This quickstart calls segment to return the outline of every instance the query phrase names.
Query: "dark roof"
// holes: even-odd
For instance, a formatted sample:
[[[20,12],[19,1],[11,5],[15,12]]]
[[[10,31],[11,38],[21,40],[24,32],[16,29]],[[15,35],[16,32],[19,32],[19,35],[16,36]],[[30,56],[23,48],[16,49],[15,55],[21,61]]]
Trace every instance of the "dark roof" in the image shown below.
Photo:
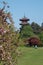
[[[31,19],[28,19],[28,18],[24,16],[21,20],[20,18],[20,21],[29,21]]]

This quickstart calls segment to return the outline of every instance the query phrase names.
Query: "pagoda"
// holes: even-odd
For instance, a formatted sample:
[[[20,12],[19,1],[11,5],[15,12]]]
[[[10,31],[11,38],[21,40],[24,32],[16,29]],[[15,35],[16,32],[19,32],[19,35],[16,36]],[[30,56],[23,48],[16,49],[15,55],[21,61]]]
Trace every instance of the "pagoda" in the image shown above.
[[[20,25],[25,25],[30,24],[27,22],[31,19],[29,19],[25,16],[19,20],[21,21]]]
[[[31,20],[25,16],[23,18],[20,19],[21,23],[20,23],[21,27],[20,27],[20,36],[22,39],[23,37],[28,37],[28,34],[27,31],[29,32],[29,26],[31,26],[29,24],[28,21]],[[28,30],[26,31],[26,29]],[[26,33],[25,33],[26,32]]]

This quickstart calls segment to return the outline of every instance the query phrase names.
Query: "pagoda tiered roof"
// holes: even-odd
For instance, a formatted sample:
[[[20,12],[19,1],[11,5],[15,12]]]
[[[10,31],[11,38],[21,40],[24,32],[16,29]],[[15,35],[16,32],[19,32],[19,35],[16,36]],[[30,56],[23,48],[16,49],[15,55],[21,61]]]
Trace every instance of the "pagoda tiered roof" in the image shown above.
[[[29,19],[25,16],[19,20],[21,21],[20,25],[25,25],[30,23],[27,22],[31,19]]]
[[[19,20],[22,21],[29,21],[31,19],[29,19],[25,16],[21,19]]]

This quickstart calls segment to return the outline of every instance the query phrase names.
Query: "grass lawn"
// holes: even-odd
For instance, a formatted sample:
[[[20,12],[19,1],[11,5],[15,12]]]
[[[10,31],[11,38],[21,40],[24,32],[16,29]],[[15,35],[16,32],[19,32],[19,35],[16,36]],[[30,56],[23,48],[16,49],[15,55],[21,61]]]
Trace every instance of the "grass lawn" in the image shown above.
[[[25,47],[19,47],[20,50],[21,48],[21,53],[22,53],[20,57],[18,59],[18,65],[43,65],[43,46],[42,48],[40,47],[36,49],[35,48]]]

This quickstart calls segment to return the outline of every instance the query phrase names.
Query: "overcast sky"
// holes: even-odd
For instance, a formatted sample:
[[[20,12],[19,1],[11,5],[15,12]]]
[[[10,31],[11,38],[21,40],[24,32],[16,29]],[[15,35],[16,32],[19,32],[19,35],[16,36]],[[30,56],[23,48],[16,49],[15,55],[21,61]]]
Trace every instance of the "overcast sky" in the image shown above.
[[[43,0],[0,0],[0,9],[3,5],[2,6],[2,1],[3,1],[7,2],[10,7],[9,9],[5,9],[11,12],[13,19],[15,23],[15,26],[18,28],[20,28],[20,24],[19,26],[20,22],[19,19],[23,17],[25,13],[25,16],[29,18],[30,19],[29,23],[32,23],[33,21],[41,25],[41,24],[43,21]]]

